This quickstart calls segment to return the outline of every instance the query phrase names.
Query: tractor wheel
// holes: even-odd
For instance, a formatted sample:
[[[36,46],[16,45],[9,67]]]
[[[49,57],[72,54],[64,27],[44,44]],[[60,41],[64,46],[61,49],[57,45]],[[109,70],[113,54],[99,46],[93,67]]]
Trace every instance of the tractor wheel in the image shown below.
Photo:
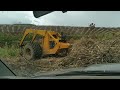
[[[61,49],[58,53],[57,55],[61,57],[64,57],[68,55],[68,49]]]
[[[33,43],[33,44],[30,43],[26,45],[23,50],[23,57],[28,60],[33,60],[40,59],[42,55],[42,50],[41,46],[37,43]]]

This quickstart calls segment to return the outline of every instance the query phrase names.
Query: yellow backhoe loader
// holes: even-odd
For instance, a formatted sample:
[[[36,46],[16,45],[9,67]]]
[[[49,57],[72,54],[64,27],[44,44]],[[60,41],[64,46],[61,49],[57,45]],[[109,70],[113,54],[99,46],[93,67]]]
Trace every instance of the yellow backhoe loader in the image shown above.
[[[25,31],[21,41],[20,42],[20,46],[22,49],[22,53],[23,57],[27,59],[28,60],[33,60],[41,58],[42,56],[49,55],[53,55],[62,56],[62,57],[67,55],[69,50],[68,50],[71,46],[67,41],[63,40],[61,36],[58,32],[45,30],[40,30],[29,29],[25,30]],[[34,35],[32,37],[32,41],[31,39],[30,43],[24,44],[24,41],[27,35],[28,36],[30,34]]]

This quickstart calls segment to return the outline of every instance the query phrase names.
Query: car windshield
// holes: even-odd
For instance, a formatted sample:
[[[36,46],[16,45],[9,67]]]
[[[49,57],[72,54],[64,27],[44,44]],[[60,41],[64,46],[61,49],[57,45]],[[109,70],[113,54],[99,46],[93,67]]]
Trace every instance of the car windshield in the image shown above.
[[[47,15],[39,17],[37,15],[37,18],[34,16],[33,11],[0,11],[0,58],[17,76],[24,77],[39,76],[40,73],[47,72],[59,71],[64,69],[77,68],[83,69],[92,65],[105,64],[103,65],[115,63],[113,64],[119,64],[120,60],[120,11],[68,11],[64,13],[60,11],[54,11],[56,12],[51,11],[47,12]],[[95,69],[96,71],[99,69]]]

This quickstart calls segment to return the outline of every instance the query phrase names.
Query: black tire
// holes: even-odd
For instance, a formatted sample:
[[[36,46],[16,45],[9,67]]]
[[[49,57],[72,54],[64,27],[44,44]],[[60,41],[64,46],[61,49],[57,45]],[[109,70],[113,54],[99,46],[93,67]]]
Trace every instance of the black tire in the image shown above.
[[[42,55],[42,50],[41,46],[37,43],[31,43],[33,44],[30,43],[26,45],[25,46],[23,50],[23,57],[28,60],[33,60],[40,59]]]
[[[57,54],[57,56],[62,57],[64,57],[68,55],[68,49],[63,49],[59,50],[59,52]]]

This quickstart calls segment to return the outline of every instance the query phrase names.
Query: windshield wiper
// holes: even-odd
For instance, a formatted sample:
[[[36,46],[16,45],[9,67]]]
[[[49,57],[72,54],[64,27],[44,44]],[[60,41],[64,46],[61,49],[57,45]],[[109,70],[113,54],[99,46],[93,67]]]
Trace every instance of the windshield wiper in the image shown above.
[[[83,76],[81,75],[86,76],[120,76],[120,72],[114,71],[115,72],[111,71],[104,71],[106,72],[102,71],[72,71],[70,72],[61,74],[57,74],[54,76]]]

